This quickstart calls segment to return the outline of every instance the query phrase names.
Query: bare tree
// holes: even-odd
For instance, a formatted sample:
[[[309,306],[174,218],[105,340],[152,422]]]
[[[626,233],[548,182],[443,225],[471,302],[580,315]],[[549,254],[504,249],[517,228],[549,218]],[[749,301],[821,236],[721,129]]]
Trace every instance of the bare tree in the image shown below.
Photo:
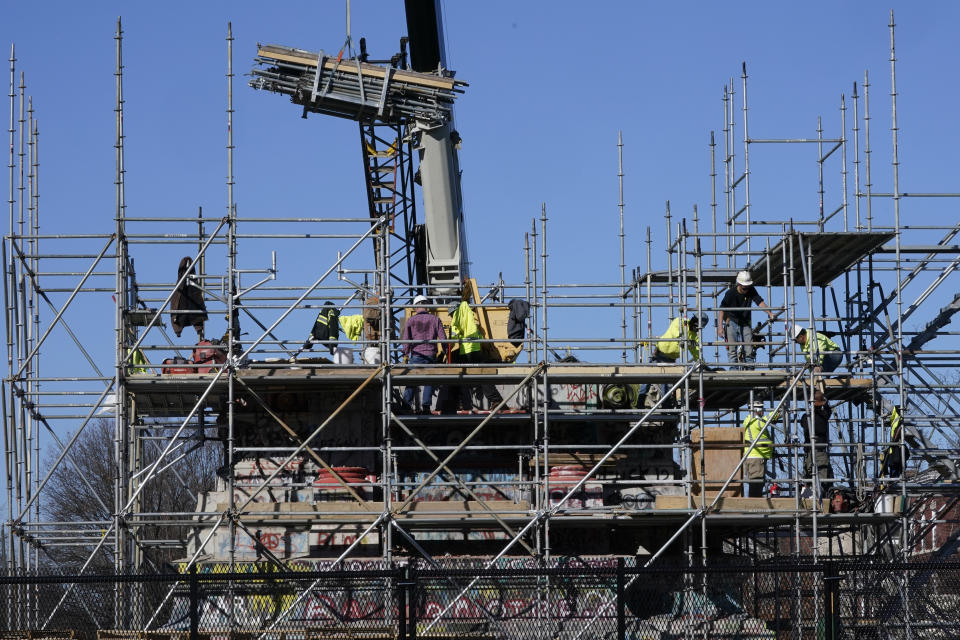
[[[60,465],[45,488],[41,508],[48,521],[70,523],[88,539],[98,539],[104,529],[103,523],[110,523],[113,519],[115,480],[118,471],[114,453],[114,424],[112,419],[98,419],[88,424],[71,449],[70,460]],[[212,490],[220,450],[216,443],[197,438],[183,443],[184,457],[148,481],[139,498],[139,511],[147,513],[188,512],[195,510],[198,492]],[[184,548],[190,527],[157,524],[139,527],[137,531],[138,543],[143,552],[146,570],[160,568],[164,564],[184,555]],[[45,548],[47,557],[58,565],[60,570],[78,568],[89,556],[96,544]],[[160,429],[139,428],[143,468],[157,459],[165,441],[149,439]],[[95,566],[113,569],[112,545],[108,545],[94,558]],[[162,550],[143,542],[165,540]],[[86,483],[78,476],[82,472]]]

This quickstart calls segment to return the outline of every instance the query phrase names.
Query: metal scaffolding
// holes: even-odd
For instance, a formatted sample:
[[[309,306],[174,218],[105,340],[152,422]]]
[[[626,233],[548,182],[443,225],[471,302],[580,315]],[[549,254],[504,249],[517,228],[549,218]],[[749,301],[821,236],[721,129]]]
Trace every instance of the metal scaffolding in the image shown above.
[[[815,137],[751,138],[745,63],[740,71],[739,109],[732,80],[723,92],[722,136],[710,138],[712,196],[709,221],[665,211],[666,265],[654,269],[654,231],[645,229],[646,266],[625,274],[622,137],[619,141],[620,282],[591,284],[551,282],[547,268],[564,251],[548,240],[548,205],[544,204],[524,240],[524,279],[464,290],[485,329],[486,363],[406,364],[397,328],[410,301],[424,289],[415,263],[417,228],[410,118],[443,118],[461,84],[445,79],[435,91],[403,69],[288,49],[260,48],[257,61],[289,66],[296,73],[255,72],[257,86],[291,95],[305,110],[359,120],[370,208],[361,215],[308,218],[240,216],[233,196],[233,36],[228,29],[226,210],[221,217],[139,218],[128,211],[125,195],[122,29],[116,31],[115,229],[72,236],[40,233],[39,128],[10,49],[9,226],[3,245],[5,322],[9,365],[2,392],[7,481],[4,556],[8,572],[36,573],[56,562],[64,548],[83,552],[76,571],[145,572],[167,562],[186,574],[200,566],[233,574],[244,568],[395,567],[413,559],[439,569],[467,559],[478,576],[465,575],[444,586],[460,594],[421,626],[426,633],[475,595],[480,573],[517,559],[552,568],[571,558],[634,557],[646,567],[666,562],[692,567],[747,561],[759,564],[781,557],[829,559],[879,555],[892,560],[944,556],[958,539],[955,461],[960,403],[952,376],[960,360],[949,324],[958,309],[957,297],[937,303],[960,262],[956,227],[904,223],[900,207],[960,193],[905,193],[899,186],[896,61],[891,15],[892,192],[873,192],[869,122],[869,82],[853,92],[853,152],[845,97],[841,97],[835,136],[818,117]],[[727,342],[701,331],[699,358],[682,349],[675,364],[652,358],[670,319],[716,313],[739,270],[749,271],[775,317],[741,347],[764,349],[757,363],[730,361]],[[778,220],[751,197],[751,153],[760,144],[816,153],[818,211],[807,219]],[[112,488],[90,486],[107,518],[50,520],[42,498],[51,478],[63,473],[89,484],[77,446],[90,425],[105,418],[112,424]],[[753,401],[781,418],[771,426],[775,454],[766,497],[741,497],[742,467],[759,440],[744,439],[742,424]],[[165,509],[144,498],[164,477],[181,484],[183,465],[201,453],[218,457],[218,471],[190,508]],[[815,443],[801,419],[819,388],[833,408],[827,479],[844,490],[834,505],[804,461]],[[132,585],[116,583],[114,620],[94,620],[99,627],[127,628],[135,618],[160,629],[179,582],[154,602]],[[373,327],[329,350],[302,337],[327,302]],[[459,412],[405,412],[399,389],[427,384],[474,398]],[[792,339],[793,326],[836,335],[844,361],[837,371],[822,374]],[[43,628],[76,593],[71,586],[51,613],[41,616],[38,591],[7,589],[7,612],[18,628]],[[114,295],[112,338],[71,324],[71,311],[97,309],[91,298]],[[288,246],[332,257],[316,274],[282,271]],[[523,338],[506,336],[507,300],[519,300],[531,308]],[[185,254],[176,281],[152,265],[168,262],[171,247]],[[186,287],[202,292],[203,310],[173,306]],[[200,342],[217,316],[226,319],[221,343]],[[607,327],[591,333],[581,328],[611,310]],[[79,358],[42,348],[55,341],[76,349]],[[115,346],[109,370],[98,346],[106,341]],[[308,585],[286,604],[290,613],[314,587]],[[904,427],[894,431],[888,417],[896,406]],[[175,339],[196,329],[197,345]],[[899,455],[907,462],[894,473],[888,462]],[[203,349],[217,353],[209,363],[194,355]],[[448,323],[447,303],[433,308]],[[723,192],[718,202],[717,153]],[[283,613],[267,629],[287,624]]]

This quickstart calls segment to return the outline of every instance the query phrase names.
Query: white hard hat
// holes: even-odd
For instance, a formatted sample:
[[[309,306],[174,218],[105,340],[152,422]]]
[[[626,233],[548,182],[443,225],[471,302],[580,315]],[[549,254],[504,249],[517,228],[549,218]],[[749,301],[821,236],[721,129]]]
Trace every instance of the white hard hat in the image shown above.
[[[744,270],[738,273],[736,279],[736,284],[741,285],[747,287],[753,285],[753,281],[750,275],[750,273]]]
[[[800,334],[800,333],[805,331],[805,328],[799,325],[800,324],[795,324],[793,328],[793,338],[796,339]]]
[[[751,410],[758,412],[763,412],[765,408],[764,402],[760,401],[753,401],[751,404]]]
[[[414,299],[412,304],[416,306],[425,304],[428,302],[427,298],[423,295],[417,295]]]

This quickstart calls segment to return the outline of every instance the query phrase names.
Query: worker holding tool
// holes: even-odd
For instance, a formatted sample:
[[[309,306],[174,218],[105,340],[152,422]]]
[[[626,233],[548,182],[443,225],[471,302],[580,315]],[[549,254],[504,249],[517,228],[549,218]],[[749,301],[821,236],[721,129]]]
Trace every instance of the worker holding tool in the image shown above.
[[[774,316],[754,287],[750,274],[746,271],[739,271],[734,286],[727,290],[720,303],[717,332],[720,339],[727,342],[728,356],[729,362],[735,366],[741,362],[745,365],[752,365],[756,360],[756,350],[754,345],[750,306],[755,303],[759,307],[765,309],[768,316],[772,321]],[[740,356],[742,348],[742,359]]]
[[[402,347],[405,356],[409,364],[436,364],[438,347],[442,347],[442,343],[447,337],[441,320],[427,307],[428,301],[426,297],[418,294],[413,301],[413,314],[405,322],[401,338],[403,342]],[[419,413],[424,414],[431,414],[431,404],[434,388],[430,385],[424,385]],[[404,391],[403,397],[405,408],[411,408],[416,386],[407,386]]]
[[[767,461],[772,458],[774,448],[772,434],[769,428],[769,424],[779,418],[779,412],[770,412],[764,416],[764,402],[755,400],[751,405],[751,412],[743,421],[743,437],[744,445],[743,452],[746,457],[743,467],[745,483],[744,488],[750,497],[762,497],[765,480]]]
[[[839,346],[827,336],[812,329],[807,329],[795,324],[793,331],[794,340],[799,345],[809,361],[814,363],[814,373],[831,373],[842,363],[842,353]]]

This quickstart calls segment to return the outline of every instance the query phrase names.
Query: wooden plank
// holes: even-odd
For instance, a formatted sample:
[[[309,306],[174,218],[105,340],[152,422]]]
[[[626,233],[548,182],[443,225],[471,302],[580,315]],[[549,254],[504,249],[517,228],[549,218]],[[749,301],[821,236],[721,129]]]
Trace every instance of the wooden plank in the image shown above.
[[[582,454],[584,453],[550,453],[549,460],[550,466],[580,464],[585,466],[588,470],[597,464],[602,458],[604,454],[598,453]],[[603,463],[602,467],[614,467],[618,462],[627,458],[626,454],[614,453]],[[539,466],[540,462],[532,458],[528,460],[528,467]]]
[[[463,299],[469,302],[472,298],[474,305],[481,305],[481,298],[476,280],[475,278],[468,278],[465,283],[465,289]]]
[[[404,369],[396,368],[392,369],[392,373],[395,378],[401,378],[405,375],[444,375],[448,376],[453,375],[459,376],[482,375],[488,376],[497,375],[499,372],[497,368],[489,367],[472,368],[456,367],[439,368],[420,365],[410,365],[409,369]]]
[[[412,502],[401,512],[393,511],[403,516],[415,516],[419,514],[433,516],[439,515],[453,517],[485,515],[488,511],[484,507],[488,507],[490,511],[498,513],[502,511],[529,511],[529,502],[524,501],[514,502],[509,500],[479,501],[467,500],[469,501],[428,501]]]
[[[685,367],[677,365],[573,365],[551,363],[550,372],[555,375],[562,375],[566,377],[581,376],[590,376],[588,377],[646,374],[680,377],[685,371]],[[503,369],[505,373],[511,369]]]
[[[713,512],[794,512],[796,503],[794,498],[760,498],[724,497],[719,500]],[[687,509],[687,498],[683,496],[656,495],[655,508],[659,510]],[[813,504],[811,500],[800,500],[801,510],[808,511],[812,509]],[[829,501],[824,499],[821,503],[821,512],[828,513],[829,509]]]
[[[872,383],[870,379],[866,378],[828,378],[824,380],[825,385],[828,389],[832,387],[843,388],[853,388],[870,387]]]
[[[286,502],[278,503],[250,503],[244,510],[242,519],[296,520],[301,519],[345,521],[371,521],[383,511],[383,502],[368,501],[364,506],[356,502],[338,501],[315,503]],[[486,501],[482,504],[472,501],[424,501],[411,503],[401,512],[394,509],[393,513],[399,520],[443,519],[493,520],[491,512],[501,515],[507,512],[518,514],[529,512],[530,506],[527,501]],[[213,522],[214,516],[226,510],[229,505],[225,503],[217,503],[214,511],[197,519],[203,522]]]
[[[479,328],[484,339],[491,339],[495,337],[492,332],[487,309],[481,303],[481,298],[476,280],[475,278],[469,278],[464,285],[467,302],[472,298],[473,302],[472,308],[476,317]],[[490,348],[485,344],[482,351],[486,351]]]
[[[452,90],[456,84],[466,84],[449,78],[397,69],[391,73],[391,81],[398,80],[412,84],[437,88]],[[310,52],[295,52],[288,49],[274,48],[268,44],[258,48],[258,57],[269,58],[316,68],[318,54]],[[333,70],[342,66],[344,71],[356,71],[357,67],[355,59],[351,58],[342,60],[338,63],[336,59],[327,57],[323,68]],[[387,74],[383,68],[365,63],[361,63],[362,75],[383,78]]]

